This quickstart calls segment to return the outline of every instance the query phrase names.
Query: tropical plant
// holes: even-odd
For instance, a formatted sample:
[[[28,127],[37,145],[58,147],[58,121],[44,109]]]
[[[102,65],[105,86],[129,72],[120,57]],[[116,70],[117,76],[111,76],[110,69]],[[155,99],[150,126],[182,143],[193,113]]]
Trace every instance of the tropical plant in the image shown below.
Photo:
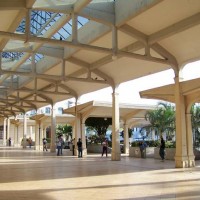
[[[133,134],[132,129],[128,128],[128,137],[131,138]],[[124,130],[120,132],[120,136],[124,138]]]
[[[57,137],[59,135],[66,135],[67,140],[69,137],[72,138],[72,126],[71,126],[67,124],[63,125],[59,124],[56,126],[56,133]]]
[[[94,130],[97,134],[97,135],[99,138],[101,142],[105,139],[106,133],[108,129],[109,126],[112,125],[112,119],[110,118],[105,118],[107,119],[100,117],[90,117],[86,119],[85,124],[87,126],[87,130]]]
[[[193,137],[193,143],[195,147],[196,145],[196,147],[200,145],[200,130],[199,132],[200,126],[200,106],[198,104],[194,104],[191,108],[191,115],[192,113],[191,118],[192,127]]]
[[[151,123],[148,125],[143,127],[142,130],[144,129],[148,132],[154,130],[156,134],[161,136],[164,132],[168,134],[168,137],[174,134],[175,128],[175,109],[173,105],[168,103],[160,102],[159,102],[156,109],[147,111],[145,115],[145,119]]]

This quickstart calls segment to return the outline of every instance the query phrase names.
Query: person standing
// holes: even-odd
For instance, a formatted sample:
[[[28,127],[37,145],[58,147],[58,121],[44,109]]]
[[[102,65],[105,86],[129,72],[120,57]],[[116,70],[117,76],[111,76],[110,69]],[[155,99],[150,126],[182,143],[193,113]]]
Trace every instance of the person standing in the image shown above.
[[[28,140],[29,146],[30,149],[32,145],[32,140],[30,136]]]
[[[78,151],[78,156],[79,158],[82,157],[82,142],[80,137],[77,143]]]
[[[139,143],[140,150],[141,154],[141,158],[146,158],[146,149],[147,145],[145,141],[143,141]]]
[[[62,156],[62,152],[64,145],[64,141],[62,136],[60,136],[61,144],[61,154]]]
[[[72,147],[73,157],[75,154],[75,139],[76,138],[72,139]]]
[[[57,146],[57,156],[59,156],[61,152],[61,148],[62,144],[61,136],[58,136],[58,138],[56,142]]]
[[[9,138],[8,141],[8,145],[11,146],[11,138]]]
[[[46,138],[43,138],[43,151],[46,151],[44,150],[48,151],[47,148],[47,142]]]
[[[165,158],[165,142],[162,136],[161,137],[161,142],[160,149],[159,153],[162,160],[163,162]]]
[[[106,139],[102,144],[103,145],[102,154],[102,158],[104,154],[105,152],[106,154],[106,158],[107,156],[108,143]]]

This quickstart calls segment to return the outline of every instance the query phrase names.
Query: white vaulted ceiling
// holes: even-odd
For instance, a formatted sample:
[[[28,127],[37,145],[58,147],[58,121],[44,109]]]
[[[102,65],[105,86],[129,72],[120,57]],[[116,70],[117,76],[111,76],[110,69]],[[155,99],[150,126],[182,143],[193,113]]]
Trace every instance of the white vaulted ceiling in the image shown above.
[[[77,98],[83,94],[110,86],[113,88],[120,83],[171,68],[177,73],[183,64],[200,59],[200,0],[189,0],[125,0],[73,0],[68,1],[62,0],[49,1],[41,0],[5,0],[0,2],[0,16],[1,20],[0,29],[1,64],[0,73],[0,96],[1,116],[8,116],[27,111],[73,97]]]

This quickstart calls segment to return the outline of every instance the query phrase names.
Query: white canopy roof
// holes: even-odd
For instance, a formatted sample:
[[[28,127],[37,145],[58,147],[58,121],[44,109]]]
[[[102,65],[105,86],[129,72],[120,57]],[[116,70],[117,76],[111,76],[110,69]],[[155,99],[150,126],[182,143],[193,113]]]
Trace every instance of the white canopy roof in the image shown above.
[[[77,98],[83,94],[110,86],[114,88],[120,83],[171,68],[177,72],[185,63],[200,59],[200,0],[195,0],[191,1],[185,0],[178,0],[174,1],[170,0],[93,0],[48,1],[40,0],[7,0],[5,1],[0,1],[0,16],[1,20],[0,29],[0,46],[2,53],[0,73],[0,96],[1,116],[8,116],[38,108],[50,104],[73,97]],[[37,29],[35,22],[39,23],[39,18],[33,18],[40,15],[41,24]],[[68,23],[69,30],[62,28]],[[60,39],[56,38],[55,34],[60,34]],[[6,57],[7,53],[14,56]],[[19,29],[19,26],[24,27],[24,30]]]

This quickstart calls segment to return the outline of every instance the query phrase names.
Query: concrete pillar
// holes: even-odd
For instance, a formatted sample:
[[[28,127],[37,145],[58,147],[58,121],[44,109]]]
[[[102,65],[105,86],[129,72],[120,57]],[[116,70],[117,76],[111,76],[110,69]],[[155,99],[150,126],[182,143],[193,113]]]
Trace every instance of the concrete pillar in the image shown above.
[[[86,141],[85,128],[85,123],[82,123],[81,126],[81,135],[82,141],[83,153],[82,151],[84,157],[85,156],[87,155]]]
[[[9,139],[10,137],[10,120],[11,119],[7,118],[7,139]],[[11,138],[11,141],[12,141],[13,138]]]
[[[56,152],[56,143],[55,145],[56,141],[56,118],[55,114],[56,114],[55,104],[53,105],[52,105],[51,120],[51,141],[50,148],[50,152]]]
[[[13,146],[17,147],[17,125],[15,124],[13,124],[14,128],[14,139]]]
[[[118,93],[115,92],[117,91],[113,91],[112,98],[112,159],[113,161],[117,161],[121,160],[120,141],[119,132],[119,97]]]
[[[155,130],[152,130],[151,132],[152,136],[152,140],[155,141]]]
[[[128,124],[125,123],[124,126],[124,152],[125,154],[129,154],[129,137],[128,128]]]
[[[193,150],[193,138],[192,129],[191,118],[191,114],[189,113],[187,113],[186,116],[187,135],[187,149],[188,161],[189,167],[194,167],[195,165],[195,158]]]
[[[35,120],[35,150],[39,151],[40,149],[41,144],[40,143],[40,138],[41,137],[40,133],[41,135],[40,130],[40,121]]]
[[[17,137],[17,145],[19,148],[21,144],[19,140],[19,125],[17,125],[16,129],[17,127],[17,133],[16,131],[17,135],[16,133]]]
[[[30,138],[33,139],[33,128],[34,127],[30,126]]]
[[[75,127],[74,125],[75,131],[75,154],[77,157],[78,153],[77,145],[76,145],[79,138],[81,138],[81,129],[80,125],[81,127],[80,122],[80,115],[76,110],[75,123]]]
[[[44,131],[44,126],[42,122],[40,124],[40,144],[42,145],[40,145],[42,148],[43,150],[43,145]]]
[[[175,94],[176,112],[176,147],[175,162],[175,166],[178,168],[184,168],[189,166],[188,162],[187,151],[186,132],[186,125],[185,106],[185,100],[180,87],[179,78],[177,77],[175,77]]]
[[[27,127],[27,120],[26,113],[24,113],[24,117],[23,130],[23,148],[26,148],[26,141]]]
[[[7,118],[4,118],[4,123],[3,136],[3,145],[6,146],[7,144]]]

